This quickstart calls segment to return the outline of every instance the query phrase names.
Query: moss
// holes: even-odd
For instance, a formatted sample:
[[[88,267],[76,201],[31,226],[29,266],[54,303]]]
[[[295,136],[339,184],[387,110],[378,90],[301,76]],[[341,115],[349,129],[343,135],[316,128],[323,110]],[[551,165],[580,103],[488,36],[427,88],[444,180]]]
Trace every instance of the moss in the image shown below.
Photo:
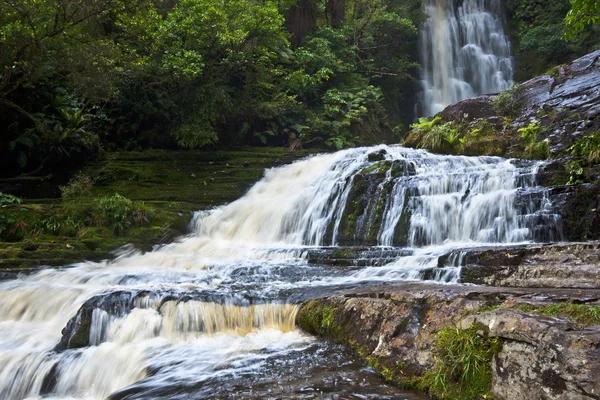
[[[389,366],[383,363],[378,356],[360,354],[365,352],[358,351],[360,357],[380,376],[386,381],[399,387],[407,389],[422,389],[422,379],[417,376],[410,376],[404,374],[402,361],[397,361],[394,366]]]
[[[519,304],[513,307],[511,307],[525,312],[548,316],[563,317],[583,328],[586,327],[596,325],[600,325],[600,306],[596,305],[578,304],[568,303],[564,302],[541,306],[525,303]]]
[[[244,148],[236,151],[184,151],[148,150],[141,152],[124,152],[108,153],[105,158],[76,171],[73,176],[90,176],[94,182],[91,193],[74,201],[64,201],[60,199],[48,199],[24,200],[21,225],[22,229],[13,237],[14,247],[0,240],[0,268],[10,268],[63,265],[83,260],[99,260],[111,257],[110,251],[129,243],[148,251],[153,245],[167,242],[187,232],[193,211],[220,205],[239,198],[254,183],[261,178],[266,168],[290,162],[306,154],[302,152],[290,154],[283,148]],[[99,199],[117,193],[131,200],[139,209],[155,215],[146,222],[114,231],[105,227],[96,226],[101,222],[93,215]],[[33,246],[39,246],[37,251],[26,250]]]
[[[345,209],[343,213],[341,222],[339,228],[339,235],[338,240],[341,245],[353,245],[354,243],[357,222],[359,217],[364,213],[366,205],[364,196],[365,192],[365,177],[363,174],[359,174],[354,177],[353,185],[348,196]]]
[[[410,211],[407,205],[407,199],[405,199],[405,205],[400,218],[394,230],[393,245],[398,246],[404,246],[408,244],[408,234],[410,226]]]
[[[462,151],[465,155],[480,156],[502,156],[507,145],[505,138],[497,132],[495,128],[485,120],[477,122],[475,125],[469,127],[467,131],[460,140],[462,145]]]
[[[514,85],[514,86],[506,90],[501,92],[493,99],[492,99],[491,103],[495,111],[500,115],[508,117],[513,117],[519,114],[521,110],[522,106],[521,96],[522,94],[522,89],[518,85]]]
[[[393,188],[394,184],[392,181],[388,181],[383,187],[379,195],[375,208],[375,214],[373,217],[373,221],[369,228],[369,232],[367,232],[365,239],[365,245],[377,245],[378,239],[378,235],[383,219],[383,215],[385,211],[387,200]]]
[[[370,153],[368,156],[368,160],[372,162],[381,161],[383,161],[387,152],[385,150],[381,150],[379,151],[374,153]]]
[[[336,314],[337,308],[325,304],[323,300],[317,299],[303,304],[298,313],[297,320],[298,326],[311,333],[317,335],[332,338],[338,338],[340,333],[340,327],[336,320]]]
[[[68,342],[68,348],[72,349],[81,348],[89,346],[89,339],[91,327],[91,313],[87,310],[83,310],[77,323],[77,328],[75,332]]]

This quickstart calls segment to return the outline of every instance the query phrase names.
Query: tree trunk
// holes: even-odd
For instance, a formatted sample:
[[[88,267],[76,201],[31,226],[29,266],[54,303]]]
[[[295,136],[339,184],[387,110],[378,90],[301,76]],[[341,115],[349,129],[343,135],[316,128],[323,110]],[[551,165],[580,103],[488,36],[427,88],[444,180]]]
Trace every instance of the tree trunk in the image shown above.
[[[286,19],[291,35],[291,41],[294,46],[300,46],[306,36],[316,29],[316,11],[312,0],[298,0],[297,4],[286,13]]]
[[[345,0],[328,0],[327,5],[327,13],[329,13],[331,26],[337,28],[341,26],[345,18],[346,7],[345,6]]]

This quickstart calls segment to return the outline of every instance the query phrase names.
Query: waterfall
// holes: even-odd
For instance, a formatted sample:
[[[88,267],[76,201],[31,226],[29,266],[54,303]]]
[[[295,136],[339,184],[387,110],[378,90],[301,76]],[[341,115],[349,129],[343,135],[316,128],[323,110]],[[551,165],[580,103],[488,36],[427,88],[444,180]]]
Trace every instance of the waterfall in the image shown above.
[[[503,2],[499,0],[429,0],[425,10],[429,18],[422,28],[420,39],[420,49],[422,68],[422,88],[420,115],[431,116],[441,111],[447,106],[463,99],[489,93],[495,93],[508,88],[512,85],[513,65],[510,53],[510,44],[504,31],[502,18],[504,14]]]
[[[560,239],[560,216],[555,212],[546,190],[534,184],[540,162],[509,160],[496,157],[437,156],[426,151],[383,145],[314,156],[271,170],[241,198],[229,204],[196,213],[190,234],[145,254],[129,250],[113,261],[97,263],[86,262],[62,269],[45,269],[33,275],[0,283],[0,398],[8,400],[29,398],[140,399],[165,398],[225,398],[260,375],[256,397],[296,398],[270,392],[286,385],[298,389],[297,373],[324,374],[324,381],[333,381],[328,363],[357,382],[369,382],[364,368],[352,369],[338,349],[316,340],[294,328],[298,302],[343,291],[351,287],[411,279],[456,282],[463,256],[440,258],[450,252],[475,246]],[[310,251],[345,251],[338,246],[360,246],[363,261],[338,268],[310,262]],[[360,384],[360,392],[376,399],[384,384]],[[340,398],[353,398],[351,385],[326,386]],[[370,254],[380,254],[386,262],[371,262]]]
[[[530,215],[541,216],[535,223],[553,225],[555,217],[543,195],[544,188],[535,189],[535,178],[538,162],[517,163],[497,157],[473,157],[436,155],[423,151],[394,146],[380,146],[375,148],[348,150],[331,155],[316,156],[283,168],[273,169],[241,199],[217,210],[198,213],[195,222],[195,236],[216,239],[225,243],[279,244],[283,246],[317,246],[345,244],[390,246],[396,244],[417,247],[439,245],[450,242],[462,245],[477,243],[514,243],[537,239]],[[540,193],[539,199],[517,205],[517,198],[525,187]],[[382,161],[368,161],[373,154],[383,157]],[[398,227],[404,217],[404,232],[399,232]],[[243,251],[240,247],[227,251]],[[355,222],[351,227],[347,221]],[[549,234],[556,230],[549,228]],[[557,239],[552,237],[541,240]]]

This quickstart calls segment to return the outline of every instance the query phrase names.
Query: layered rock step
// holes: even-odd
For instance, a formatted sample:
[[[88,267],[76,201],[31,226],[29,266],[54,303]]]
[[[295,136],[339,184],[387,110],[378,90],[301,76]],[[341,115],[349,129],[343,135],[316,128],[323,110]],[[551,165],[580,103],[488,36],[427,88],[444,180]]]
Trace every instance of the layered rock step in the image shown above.
[[[310,332],[345,344],[355,351],[386,379],[401,386],[418,387],[436,393],[442,380],[446,389],[476,390],[477,398],[518,399],[598,399],[600,392],[600,304],[600,290],[552,289],[516,289],[406,283],[351,291],[345,294],[312,300],[302,305],[297,316],[297,325]],[[472,363],[471,354],[484,354],[488,359],[480,360],[475,374],[465,370]],[[465,383],[460,378],[468,375],[473,377]],[[448,375],[441,376],[443,371],[454,371]]]
[[[429,257],[437,258],[432,267],[420,269],[415,277],[424,280],[436,280],[450,273],[452,269],[456,269],[457,282],[493,286],[543,288],[600,288],[600,242],[594,242],[510,245],[499,247],[481,247],[453,250],[439,256],[432,255]],[[391,263],[402,264],[402,257],[412,257],[415,250],[404,248],[364,247],[335,247],[335,248],[308,249],[306,257],[309,263],[341,268],[381,267]]]

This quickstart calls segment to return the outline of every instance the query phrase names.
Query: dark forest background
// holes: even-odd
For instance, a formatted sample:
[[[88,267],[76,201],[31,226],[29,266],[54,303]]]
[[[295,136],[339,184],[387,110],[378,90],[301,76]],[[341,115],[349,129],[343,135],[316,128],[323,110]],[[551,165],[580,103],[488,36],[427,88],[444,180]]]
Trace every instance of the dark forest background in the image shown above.
[[[154,148],[182,149],[245,145],[287,146],[291,150],[314,147],[336,148],[399,141],[415,117],[414,106],[419,88],[418,30],[425,17],[422,0],[93,0],[83,2],[76,0],[7,0],[0,3],[0,176],[40,175],[58,168],[71,169],[99,156],[103,151]],[[507,1],[507,20],[520,80],[528,79],[598,47],[600,31],[596,25],[579,26],[581,19],[572,14],[571,28],[568,32],[564,20],[572,5],[568,0]]]

